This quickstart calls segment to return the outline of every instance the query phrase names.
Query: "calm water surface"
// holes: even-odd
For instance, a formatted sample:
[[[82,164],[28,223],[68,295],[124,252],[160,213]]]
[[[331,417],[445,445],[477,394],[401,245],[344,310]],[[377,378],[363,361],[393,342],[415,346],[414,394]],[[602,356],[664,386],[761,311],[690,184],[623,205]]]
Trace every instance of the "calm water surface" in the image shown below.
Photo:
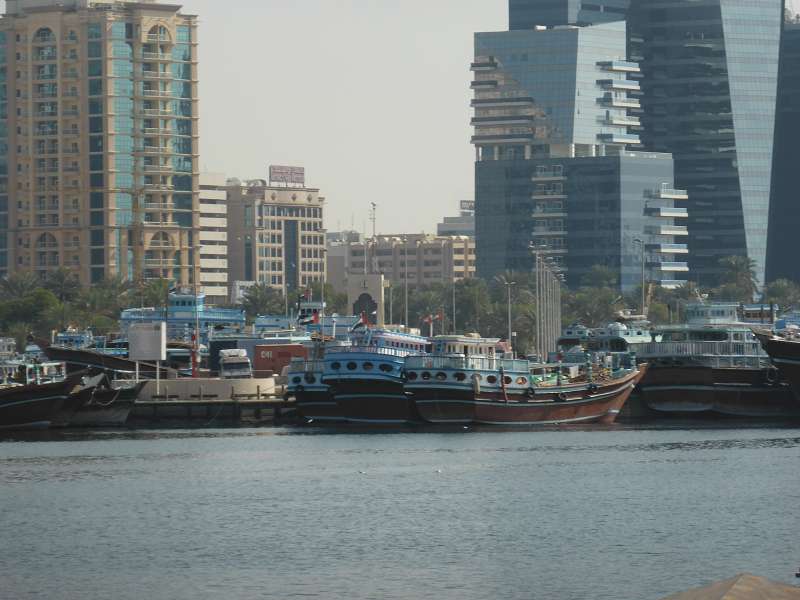
[[[416,598],[461,599],[509,598],[648,600],[746,570],[791,584],[800,559],[800,429],[560,429],[532,432],[492,432],[361,434],[308,433],[291,429],[72,435],[53,440],[0,441],[0,599],[83,599]]]

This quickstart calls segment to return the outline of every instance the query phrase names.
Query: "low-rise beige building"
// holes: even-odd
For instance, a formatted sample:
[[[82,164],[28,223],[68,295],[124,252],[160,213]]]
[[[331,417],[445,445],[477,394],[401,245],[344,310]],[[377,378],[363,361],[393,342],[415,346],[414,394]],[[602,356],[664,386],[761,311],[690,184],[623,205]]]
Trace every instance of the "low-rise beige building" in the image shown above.
[[[348,245],[347,262],[349,276],[356,276],[365,272],[382,273],[388,282],[395,286],[403,284],[407,280],[410,287],[437,283],[449,283],[475,277],[475,240],[467,236],[440,236],[425,234],[378,236],[363,242]]]
[[[263,180],[254,180],[243,183],[233,183],[227,187],[228,215],[229,281],[253,281],[266,284],[285,293],[289,291],[303,289],[311,283],[324,281],[326,273],[325,248],[325,233],[323,227],[324,197],[320,196],[318,189],[299,185],[275,185]]]

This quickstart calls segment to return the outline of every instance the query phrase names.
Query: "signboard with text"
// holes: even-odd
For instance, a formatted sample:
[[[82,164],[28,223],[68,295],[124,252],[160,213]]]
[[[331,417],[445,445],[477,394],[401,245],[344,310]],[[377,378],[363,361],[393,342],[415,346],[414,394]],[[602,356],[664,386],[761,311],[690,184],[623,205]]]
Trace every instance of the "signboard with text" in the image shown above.
[[[269,179],[271,183],[277,183],[301,185],[305,185],[305,168],[303,167],[270,165],[269,170]]]
[[[460,201],[460,209],[464,211],[474,211],[475,209],[475,202],[470,200],[464,200]]]

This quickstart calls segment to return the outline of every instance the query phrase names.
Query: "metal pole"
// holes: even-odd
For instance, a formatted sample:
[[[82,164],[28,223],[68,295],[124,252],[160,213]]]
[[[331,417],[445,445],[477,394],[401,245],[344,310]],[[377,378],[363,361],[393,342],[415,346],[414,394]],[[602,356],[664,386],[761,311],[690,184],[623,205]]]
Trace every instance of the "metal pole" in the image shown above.
[[[452,293],[452,331],[453,335],[457,335],[456,314],[456,282],[454,278],[453,282]]]
[[[408,263],[409,259],[408,244],[408,239],[404,235],[404,258],[405,256],[404,265],[404,323],[405,331],[409,332],[409,318],[408,295]]]

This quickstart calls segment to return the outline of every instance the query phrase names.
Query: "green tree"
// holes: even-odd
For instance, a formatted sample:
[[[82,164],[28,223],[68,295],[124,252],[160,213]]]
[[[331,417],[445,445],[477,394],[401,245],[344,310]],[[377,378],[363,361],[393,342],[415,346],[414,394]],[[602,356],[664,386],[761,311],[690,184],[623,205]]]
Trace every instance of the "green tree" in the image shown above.
[[[285,310],[285,299],[283,295],[275,289],[264,283],[258,283],[246,289],[244,293],[241,304],[245,311],[248,318],[252,320],[261,315],[274,314],[284,314]]]
[[[713,292],[715,299],[726,300],[734,300],[744,302],[752,302],[758,292],[758,284],[755,261],[745,256],[726,256],[719,260],[719,265],[723,270],[721,281],[722,285]]]
[[[767,285],[764,291],[764,300],[765,302],[778,304],[782,310],[786,310],[793,306],[800,304],[800,285],[787,279],[778,279]]]
[[[0,299],[5,300],[19,300],[24,298],[31,293],[42,286],[42,280],[30,272],[15,273],[4,279],[0,280]]]
[[[77,276],[72,272],[62,267],[57,270],[49,273],[44,283],[44,287],[55,295],[60,304],[59,319],[61,329],[65,329],[67,325],[67,315],[69,311],[69,305],[76,300],[81,291],[81,286]]]
[[[618,287],[619,278],[617,273],[608,267],[603,265],[594,265],[586,275],[582,279],[581,283],[582,287],[593,288],[614,288]]]

